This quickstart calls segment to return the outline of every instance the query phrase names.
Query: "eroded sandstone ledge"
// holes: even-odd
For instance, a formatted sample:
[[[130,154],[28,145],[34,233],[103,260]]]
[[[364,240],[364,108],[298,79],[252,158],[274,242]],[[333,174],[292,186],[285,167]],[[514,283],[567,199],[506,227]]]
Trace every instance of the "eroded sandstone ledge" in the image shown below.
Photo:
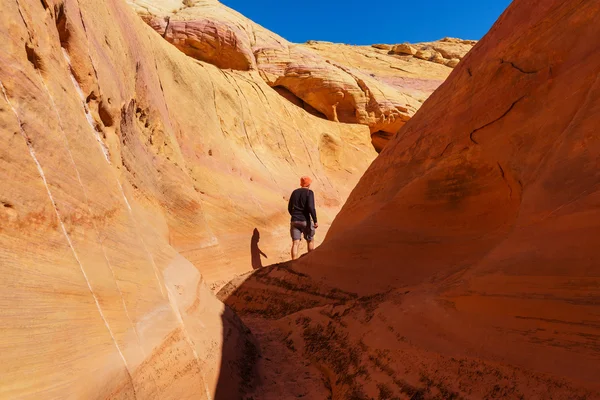
[[[164,2],[132,0],[131,3],[145,21],[163,37],[187,55],[225,69],[257,71],[267,84],[275,89],[282,88],[294,95],[318,115],[337,122],[368,125],[376,151],[381,151],[387,142],[415,113],[427,97],[438,87],[476,42],[447,38],[437,42],[406,45],[351,46],[311,40],[305,44],[294,44],[269,31],[215,0],[199,0]]]

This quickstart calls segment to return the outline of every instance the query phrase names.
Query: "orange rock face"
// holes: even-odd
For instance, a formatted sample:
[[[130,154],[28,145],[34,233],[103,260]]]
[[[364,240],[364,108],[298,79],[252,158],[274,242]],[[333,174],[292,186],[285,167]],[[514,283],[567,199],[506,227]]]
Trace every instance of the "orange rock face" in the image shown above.
[[[442,82],[461,58],[468,52],[475,42],[448,38],[438,42],[418,44],[414,47],[431,53],[431,57],[412,57],[395,50],[392,46],[359,47],[312,41],[302,45],[290,43],[214,0],[171,2],[133,0],[132,5],[156,31],[186,54],[219,67],[237,70],[257,70],[268,85],[293,94],[297,100],[309,106],[312,113],[332,121],[367,125],[371,132],[376,150],[381,151],[387,142],[414,114],[421,104]]]
[[[519,0],[513,3],[481,42],[469,53],[436,92],[390,142],[361,179],[332,226],[324,245],[295,264],[277,267],[232,284],[219,295],[245,319],[259,315],[291,342],[290,347],[306,356],[323,371],[332,398],[587,398],[600,399],[600,235],[600,144],[597,128],[600,121],[600,5],[596,2]],[[275,308],[268,298],[285,298],[287,303]]]

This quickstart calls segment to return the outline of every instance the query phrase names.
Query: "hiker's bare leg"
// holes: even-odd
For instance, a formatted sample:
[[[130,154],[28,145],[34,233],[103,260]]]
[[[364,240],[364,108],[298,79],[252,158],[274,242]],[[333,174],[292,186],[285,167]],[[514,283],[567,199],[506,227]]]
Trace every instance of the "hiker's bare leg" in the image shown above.
[[[314,250],[314,240],[310,241],[307,241],[307,246],[308,252],[310,252]]]
[[[291,253],[292,260],[296,260],[298,257],[298,253],[299,247],[301,240],[294,240],[292,244]]]

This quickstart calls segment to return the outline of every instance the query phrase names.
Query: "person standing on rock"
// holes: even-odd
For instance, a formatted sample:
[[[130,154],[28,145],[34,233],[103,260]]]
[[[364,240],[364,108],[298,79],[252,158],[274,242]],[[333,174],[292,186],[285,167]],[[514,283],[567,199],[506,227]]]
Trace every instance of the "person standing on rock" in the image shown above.
[[[314,242],[315,230],[318,226],[314,197],[314,193],[310,188],[312,181],[311,177],[305,176],[300,179],[300,188],[294,190],[290,197],[288,205],[288,211],[291,216],[290,232],[292,240],[291,256],[293,260],[297,259],[299,247],[303,234],[307,243],[308,253],[314,249]]]

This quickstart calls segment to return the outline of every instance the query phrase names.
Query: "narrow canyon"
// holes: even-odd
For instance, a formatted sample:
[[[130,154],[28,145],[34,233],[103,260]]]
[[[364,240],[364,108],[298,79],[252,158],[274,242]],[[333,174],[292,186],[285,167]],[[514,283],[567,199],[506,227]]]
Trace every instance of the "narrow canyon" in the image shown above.
[[[514,0],[481,41],[446,37],[435,42],[350,45],[318,41],[291,43],[215,0],[4,0],[0,17],[0,387],[0,399],[207,399],[212,400],[341,399],[600,399],[600,1]],[[316,251],[289,262],[289,197],[302,175],[312,176],[320,222]]]

